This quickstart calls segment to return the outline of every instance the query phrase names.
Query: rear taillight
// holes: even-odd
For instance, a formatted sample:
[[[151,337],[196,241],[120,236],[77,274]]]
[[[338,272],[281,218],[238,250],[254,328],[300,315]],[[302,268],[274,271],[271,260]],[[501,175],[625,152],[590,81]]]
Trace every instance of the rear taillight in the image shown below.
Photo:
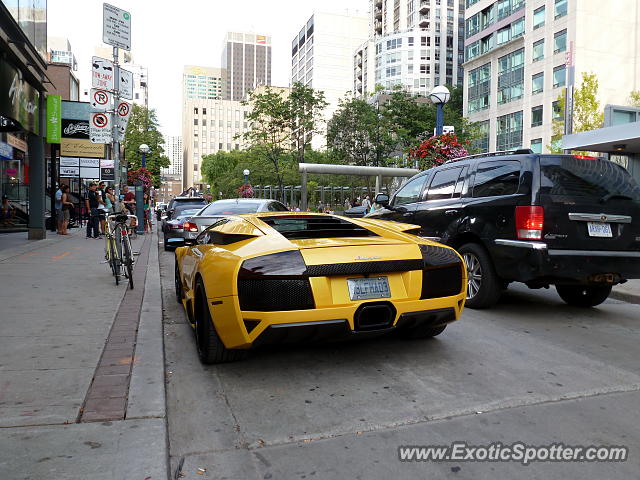
[[[198,225],[192,222],[184,222],[183,227],[183,228],[185,231],[194,232],[198,232]]]
[[[517,238],[523,240],[538,240],[542,239],[542,234],[544,222],[544,209],[540,206],[517,206],[515,212],[515,219]]]
[[[575,156],[573,157],[577,159],[588,160],[599,160],[599,158],[597,157],[580,154],[573,155]]]

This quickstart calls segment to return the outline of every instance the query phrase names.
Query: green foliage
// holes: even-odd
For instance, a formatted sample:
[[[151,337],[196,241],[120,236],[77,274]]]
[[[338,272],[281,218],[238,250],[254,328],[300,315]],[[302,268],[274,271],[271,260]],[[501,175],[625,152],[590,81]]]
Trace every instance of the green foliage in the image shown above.
[[[579,87],[574,87],[573,122],[573,133],[577,133],[602,128],[604,124],[604,114],[600,109],[600,105],[597,99],[598,91],[598,80],[596,74],[591,74],[584,72],[582,74],[582,82]],[[552,153],[562,153],[561,139],[564,133],[564,114],[563,118],[553,121],[553,131],[551,143],[548,147]],[[565,112],[566,104],[565,92],[564,88],[557,100],[561,112]]]
[[[162,135],[158,129],[159,125],[157,119],[155,109],[148,110],[143,106],[133,104],[131,113],[123,143],[126,161],[130,170],[135,170],[142,166],[142,156],[139,150],[140,144],[146,144],[150,147],[150,151],[146,156],[146,167],[152,174],[154,186],[160,187],[160,169],[170,166],[170,161],[164,154],[164,150],[163,146],[164,141]]]
[[[347,96],[340,102],[339,107],[330,121],[328,129],[328,148],[348,162],[359,165],[369,165],[391,163],[389,156],[407,152],[410,148],[415,147],[425,138],[431,137],[436,122],[436,107],[428,99],[412,95],[399,88],[387,93],[380,88],[377,92],[379,99],[379,105],[364,99]],[[444,108],[444,124],[454,126],[457,137],[465,143],[479,137],[479,128],[462,116],[463,89],[458,87],[449,87],[451,98]]]
[[[251,106],[251,110],[247,116],[251,128],[242,137],[247,143],[253,155],[267,160],[272,164],[281,199],[283,195],[284,177],[285,173],[293,167],[294,160],[303,161],[308,147],[308,135],[318,132],[321,111],[327,104],[324,99],[324,94],[304,86],[296,82],[289,94],[267,87],[263,93],[250,92],[248,100],[243,103]]]
[[[631,106],[640,107],[640,90],[635,90],[630,92],[629,98],[629,102]]]

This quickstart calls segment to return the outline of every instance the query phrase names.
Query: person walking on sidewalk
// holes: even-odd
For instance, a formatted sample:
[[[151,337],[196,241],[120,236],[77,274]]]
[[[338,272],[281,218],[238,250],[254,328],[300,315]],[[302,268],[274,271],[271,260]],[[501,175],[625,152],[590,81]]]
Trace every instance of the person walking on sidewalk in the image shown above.
[[[70,200],[69,191],[69,186],[64,184],[60,188],[62,192],[61,200],[60,219],[62,220],[60,223],[60,230],[58,233],[62,235],[69,235],[67,229],[70,219],[70,213],[74,206]]]
[[[86,237],[89,238],[98,238],[99,236],[98,227],[101,210],[100,209],[100,204],[97,193],[97,184],[93,181],[89,186],[89,189],[85,201],[85,205],[88,212],[90,212],[89,216],[89,220],[87,224]]]
[[[59,188],[55,193],[55,206],[57,226],[57,234],[61,234],[62,230],[63,217],[62,206],[62,197],[63,193],[62,190],[63,184],[60,184]]]

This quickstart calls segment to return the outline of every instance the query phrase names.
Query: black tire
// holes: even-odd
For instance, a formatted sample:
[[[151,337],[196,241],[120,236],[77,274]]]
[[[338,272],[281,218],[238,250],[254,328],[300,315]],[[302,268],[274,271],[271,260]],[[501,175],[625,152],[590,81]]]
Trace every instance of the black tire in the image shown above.
[[[177,257],[175,261],[174,276],[174,286],[176,301],[180,304],[182,304],[183,292],[182,287],[182,283],[180,279],[180,275]]]
[[[564,302],[565,301],[569,305],[581,307],[591,307],[596,306],[604,302],[609,296],[612,289],[612,285],[592,285],[588,286],[576,285],[556,285],[557,292]]]
[[[399,334],[402,338],[411,340],[418,339],[425,339],[434,337],[440,334],[445,330],[447,325],[442,325],[435,327],[429,326],[417,327],[401,330],[400,329]]]
[[[133,258],[131,248],[130,240],[128,235],[123,235],[122,240],[123,261],[126,271],[126,275],[128,279],[130,289],[134,289],[133,278]]]
[[[199,282],[196,287],[194,311],[196,341],[198,354],[201,362],[208,365],[212,364],[225,363],[237,361],[244,359],[247,355],[247,350],[231,349],[226,348],[218,336],[212,321],[205,291],[203,285]]]
[[[473,309],[479,309],[488,308],[494,305],[498,300],[502,292],[502,283],[495,272],[495,269],[488,253],[484,247],[476,243],[468,243],[461,246],[457,251],[463,256],[467,268],[468,280],[466,306]]]

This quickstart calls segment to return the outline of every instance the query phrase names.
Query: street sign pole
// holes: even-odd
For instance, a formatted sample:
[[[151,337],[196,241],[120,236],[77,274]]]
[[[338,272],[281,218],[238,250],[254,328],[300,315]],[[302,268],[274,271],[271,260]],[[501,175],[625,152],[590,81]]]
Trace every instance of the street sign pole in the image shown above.
[[[120,69],[118,59],[119,50],[118,47],[113,47],[114,80],[114,111],[112,114],[112,129],[113,133],[112,150],[112,157],[114,161],[114,178],[116,199],[119,201],[120,197],[120,144],[118,140],[117,112],[115,111],[119,102],[119,85]]]

